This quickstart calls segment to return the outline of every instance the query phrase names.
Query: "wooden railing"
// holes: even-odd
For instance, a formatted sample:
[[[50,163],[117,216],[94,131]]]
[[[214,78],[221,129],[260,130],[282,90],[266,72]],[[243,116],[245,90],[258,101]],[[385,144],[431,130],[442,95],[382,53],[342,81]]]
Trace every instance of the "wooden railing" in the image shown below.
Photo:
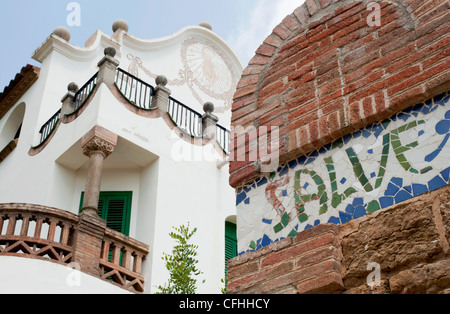
[[[144,292],[144,278],[142,274],[142,263],[149,252],[149,246],[108,228],[97,234],[99,243],[98,250],[90,250],[92,254],[92,259],[86,262],[83,258],[78,260],[75,256],[82,254],[85,258],[86,250],[83,246],[86,238],[92,236],[85,224],[79,228],[80,216],[58,209],[42,206],[26,204],[0,204],[0,256],[10,256],[43,259],[66,265],[79,262],[81,271],[85,268],[83,264],[95,265],[98,270],[90,274],[138,294]]]

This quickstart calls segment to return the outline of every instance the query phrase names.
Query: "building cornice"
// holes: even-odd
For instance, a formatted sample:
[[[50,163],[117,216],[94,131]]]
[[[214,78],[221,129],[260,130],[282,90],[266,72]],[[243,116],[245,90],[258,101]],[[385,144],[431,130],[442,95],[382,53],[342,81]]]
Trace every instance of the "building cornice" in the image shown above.
[[[55,51],[68,58],[75,61],[81,61],[79,62],[97,60],[99,53],[99,48],[113,47],[119,51],[120,45],[117,41],[98,30],[90,40],[93,41],[88,47],[80,47],[72,44],[52,33],[37,50],[33,53],[32,58],[41,63],[54,51]]]

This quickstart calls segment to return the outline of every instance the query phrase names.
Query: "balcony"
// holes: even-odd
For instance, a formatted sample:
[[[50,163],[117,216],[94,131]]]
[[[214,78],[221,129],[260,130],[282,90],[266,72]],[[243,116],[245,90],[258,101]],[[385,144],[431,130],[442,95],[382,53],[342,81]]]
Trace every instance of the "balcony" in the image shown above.
[[[93,75],[79,90],[75,83],[69,85],[68,89],[68,93],[63,99],[69,99],[70,107],[69,112],[62,112],[61,108],[47,121],[40,128],[40,136],[39,144],[33,148],[37,149],[49,141],[57,129],[62,119],[64,123],[69,123],[81,113],[84,106],[88,105],[90,99],[94,95],[99,84],[100,71]],[[114,84],[111,84],[111,88],[129,104],[133,107],[132,111],[143,112],[151,112],[159,109],[157,104],[158,93],[158,89],[138,78],[120,68],[116,68],[113,73],[114,79]],[[166,112],[175,126],[184,133],[194,138],[202,138],[206,136],[205,131],[205,116],[178,100],[167,95],[167,99],[163,99],[163,111]],[[230,151],[229,145],[230,139],[230,131],[219,124],[215,123],[215,131],[213,136],[225,155],[229,155]]]
[[[144,278],[142,274],[142,264],[149,252],[149,246],[106,227],[106,222],[99,218],[83,214],[79,215],[53,208],[42,206],[26,204],[0,204],[0,257],[5,256],[21,257],[44,260],[67,266],[76,264],[81,271],[134,293],[140,294],[144,292]]]

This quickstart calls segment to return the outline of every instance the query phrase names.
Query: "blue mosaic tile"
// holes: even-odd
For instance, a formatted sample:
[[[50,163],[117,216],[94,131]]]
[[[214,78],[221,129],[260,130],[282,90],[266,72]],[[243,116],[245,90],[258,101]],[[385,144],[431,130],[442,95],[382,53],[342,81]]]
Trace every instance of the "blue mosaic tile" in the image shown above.
[[[397,186],[391,183],[389,183],[389,184],[386,191],[384,195],[387,196],[395,196],[397,192],[398,192],[400,188]]]
[[[354,206],[349,204],[349,206],[348,204],[345,210],[347,213],[353,215],[355,211],[355,207]]]
[[[247,198],[247,194],[244,192],[241,193],[237,195],[236,206],[237,206],[241,203]]]
[[[449,182],[450,178],[450,168],[448,168],[444,170],[440,173],[443,178],[446,182]]]
[[[283,176],[288,173],[288,171],[291,169],[287,166],[285,167],[280,171],[279,172],[279,176]]]
[[[440,176],[436,176],[436,177],[429,181],[428,185],[429,187],[429,191],[433,191],[438,189],[447,185],[447,181],[446,183]]]
[[[443,94],[438,95],[433,98],[434,103],[437,104],[444,105],[444,102],[443,101],[446,95],[446,93],[441,93]]]
[[[366,210],[364,206],[357,206],[353,215],[353,219],[355,219],[365,216],[367,214]]]
[[[292,169],[296,167],[298,165],[297,160],[294,160],[290,162],[289,161],[288,165],[290,169]]]
[[[410,199],[412,198],[412,195],[407,192],[408,191],[402,190],[400,192],[399,191],[395,197],[395,203],[399,203]]]
[[[247,193],[251,191],[252,188],[250,187],[244,187],[243,190],[244,191]],[[238,193],[240,193],[239,191]],[[242,190],[241,191],[242,193]]]
[[[363,130],[363,133],[362,134],[364,138],[368,138],[373,135],[372,134],[372,133],[367,130]]]
[[[403,120],[405,123],[410,117],[410,115],[404,113],[400,113],[397,117],[399,118],[397,119]]]
[[[298,165],[303,166],[306,161],[307,157],[305,156],[303,156],[298,159],[297,160]]]
[[[395,177],[391,179],[391,182],[397,186],[400,187],[404,186],[403,185],[403,179],[401,178],[397,178]]]
[[[340,224],[340,219],[337,217],[330,217],[330,220],[329,218],[328,223],[330,223],[338,225]]]
[[[270,174],[265,174],[242,189],[238,189],[237,197],[238,217],[240,208],[247,206],[255,211],[251,215],[259,218],[254,225],[244,228],[240,234],[246,239],[238,239],[241,252],[252,251],[284,238],[289,237],[324,222],[340,224],[389,207],[450,184],[450,93],[444,93],[434,98],[408,108],[390,118],[348,135],[313,152],[281,165],[277,171]]]
[[[272,219],[267,219],[263,218],[262,221],[262,222],[266,224],[271,225],[273,221]]]
[[[414,196],[418,196],[428,192],[428,187],[426,185],[420,184],[413,184],[412,187]]]
[[[350,221],[351,219],[352,221],[352,215],[348,214],[349,213],[339,212],[339,215],[341,223],[343,224]]]
[[[447,119],[440,122],[436,125],[436,129],[437,133],[442,135],[447,134],[450,130],[450,120],[447,120],[448,118]]]
[[[273,241],[266,235],[264,235],[262,241],[261,240],[261,245],[264,247],[270,245]]]
[[[266,177],[265,177],[261,179],[262,180],[257,183],[257,187],[260,187],[268,183],[268,181]]]
[[[411,194],[412,192],[412,187],[410,186],[404,186],[403,188],[409,193]]]
[[[381,197],[380,200],[379,198],[380,204],[383,209],[391,206],[394,204],[394,198],[392,197]]]

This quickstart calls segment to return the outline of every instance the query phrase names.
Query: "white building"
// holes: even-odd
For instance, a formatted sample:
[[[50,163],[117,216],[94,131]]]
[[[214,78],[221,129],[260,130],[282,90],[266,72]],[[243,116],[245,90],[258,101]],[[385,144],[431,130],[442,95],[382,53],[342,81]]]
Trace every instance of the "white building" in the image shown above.
[[[70,44],[70,35],[65,28],[57,28],[32,55],[43,65],[39,68],[26,66],[0,97],[0,293],[32,292],[49,293],[126,293],[123,287],[154,294],[157,286],[166,283],[169,277],[162,259],[164,253],[171,253],[173,243],[169,235],[173,226],[188,225],[199,228],[192,242],[199,246],[198,267],[203,273],[199,278],[198,293],[220,293],[225,266],[225,221],[235,222],[235,192],[229,185],[227,154],[232,97],[243,69],[239,60],[226,43],[211,31],[209,23],[187,27],[168,37],[154,40],[139,39],[130,34],[125,20],[113,24],[114,35],[110,36],[100,31],[87,40],[85,48]],[[92,219],[93,201],[101,204],[100,213],[107,221],[107,228]],[[98,257],[84,245],[91,245],[102,252]],[[68,263],[72,267],[81,267],[81,273],[67,270]],[[86,241],[85,235],[91,236],[94,242]],[[203,106],[207,102],[214,103],[215,110],[209,105]]]

